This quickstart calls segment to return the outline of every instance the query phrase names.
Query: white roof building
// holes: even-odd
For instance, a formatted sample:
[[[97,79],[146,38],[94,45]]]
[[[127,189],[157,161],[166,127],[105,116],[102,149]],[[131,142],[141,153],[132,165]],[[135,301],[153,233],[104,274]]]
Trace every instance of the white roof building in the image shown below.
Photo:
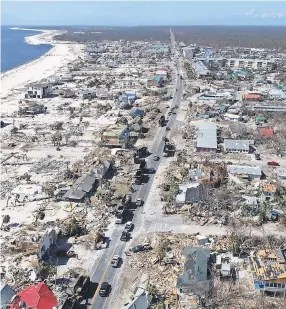
[[[196,144],[197,149],[200,148],[208,149],[212,149],[216,150],[217,148],[217,131],[216,124],[210,123],[203,123],[199,125],[197,129],[197,137],[196,142],[197,140],[197,146]]]

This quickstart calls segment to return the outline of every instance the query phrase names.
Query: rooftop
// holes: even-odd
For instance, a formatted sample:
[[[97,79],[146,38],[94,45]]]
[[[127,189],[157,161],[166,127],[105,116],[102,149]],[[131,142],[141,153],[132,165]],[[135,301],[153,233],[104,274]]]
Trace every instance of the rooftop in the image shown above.
[[[237,174],[235,175],[243,174],[247,174],[252,175],[261,176],[262,173],[261,168],[262,167],[257,166],[253,166],[235,165],[231,165],[227,166],[227,171],[231,174]]]
[[[263,191],[265,192],[274,193],[276,192],[276,186],[272,184],[264,184],[261,186]]]
[[[106,137],[115,137],[120,135],[123,131],[127,129],[127,125],[119,124],[115,124],[107,127],[103,133],[103,136]]]
[[[217,129],[215,124],[211,123],[202,123],[204,124],[200,124],[197,129],[197,148],[208,148],[217,149]]]
[[[254,141],[252,140],[239,140],[225,139],[224,141],[224,145],[225,149],[242,150],[249,151],[249,146],[254,144]]]
[[[208,267],[208,263],[210,255],[210,250],[208,249],[197,247],[185,247],[183,250],[183,255],[185,256],[186,260],[184,267],[184,271],[181,277],[178,278],[177,283],[178,288],[188,287],[189,291],[198,294],[204,294],[209,291],[210,287],[210,281],[208,278],[208,272],[207,274]]]

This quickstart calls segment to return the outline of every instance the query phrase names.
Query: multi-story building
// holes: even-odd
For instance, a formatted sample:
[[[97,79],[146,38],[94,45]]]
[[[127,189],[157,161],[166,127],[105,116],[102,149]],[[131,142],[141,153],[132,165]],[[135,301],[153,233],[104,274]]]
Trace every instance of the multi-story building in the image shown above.
[[[229,68],[256,70],[262,69],[271,70],[275,68],[275,61],[273,60],[252,59],[236,58],[199,58],[199,60],[200,60],[207,64],[211,66],[214,64],[217,64],[222,67],[231,67]]]

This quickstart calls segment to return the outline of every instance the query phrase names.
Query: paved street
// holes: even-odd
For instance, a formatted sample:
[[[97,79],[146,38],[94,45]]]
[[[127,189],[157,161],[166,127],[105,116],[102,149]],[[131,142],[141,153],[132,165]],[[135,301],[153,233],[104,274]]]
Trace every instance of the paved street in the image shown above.
[[[124,228],[124,225],[116,226],[115,230],[110,239],[110,244],[108,248],[104,250],[97,264],[93,266],[91,276],[91,281],[99,284],[93,299],[89,300],[90,308],[95,309],[107,309],[112,299],[112,290],[110,296],[105,298],[98,295],[99,288],[103,281],[107,281],[113,287],[117,286],[120,275],[121,268],[112,268],[110,264],[113,257],[116,254],[122,257],[124,262],[126,248],[128,243],[126,242],[120,241],[120,236]],[[149,166],[157,170],[159,167],[163,154],[164,143],[163,139],[164,135],[168,137],[170,131],[166,131],[166,126],[162,127],[159,126],[151,149],[147,149],[151,152],[150,159],[148,162]],[[145,202],[153,182],[156,173],[149,175],[149,182],[134,186],[135,191],[132,196],[134,202],[137,198],[141,198]],[[181,101],[183,86],[182,80],[177,76],[176,88],[174,92],[172,106],[178,105],[179,107]],[[141,224],[144,214],[144,206],[137,208],[134,212],[134,216],[132,220],[135,226],[134,233],[138,232],[138,228]],[[167,127],[172,128],[176,119],[176,114],[172,114],[169,119]],[[181,74],[180,63],[176,56],[176,65],[177,73]],[[160,161],[154,161],[153,158],[154,153],[160,157]],[[171,39],[174,45],[173,37],[171,32]]]

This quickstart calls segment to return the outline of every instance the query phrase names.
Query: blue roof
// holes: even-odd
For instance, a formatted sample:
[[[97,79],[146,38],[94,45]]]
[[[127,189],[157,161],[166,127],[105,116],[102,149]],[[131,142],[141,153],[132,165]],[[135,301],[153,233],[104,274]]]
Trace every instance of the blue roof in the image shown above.
[[[158,81],[159,83],[162,77],[160,76],[156,76],[151,79]]]
[[[144,115],[145,114],[143,110],[136,108],[137,109],[133,109],[129,114],[130,115]]]

